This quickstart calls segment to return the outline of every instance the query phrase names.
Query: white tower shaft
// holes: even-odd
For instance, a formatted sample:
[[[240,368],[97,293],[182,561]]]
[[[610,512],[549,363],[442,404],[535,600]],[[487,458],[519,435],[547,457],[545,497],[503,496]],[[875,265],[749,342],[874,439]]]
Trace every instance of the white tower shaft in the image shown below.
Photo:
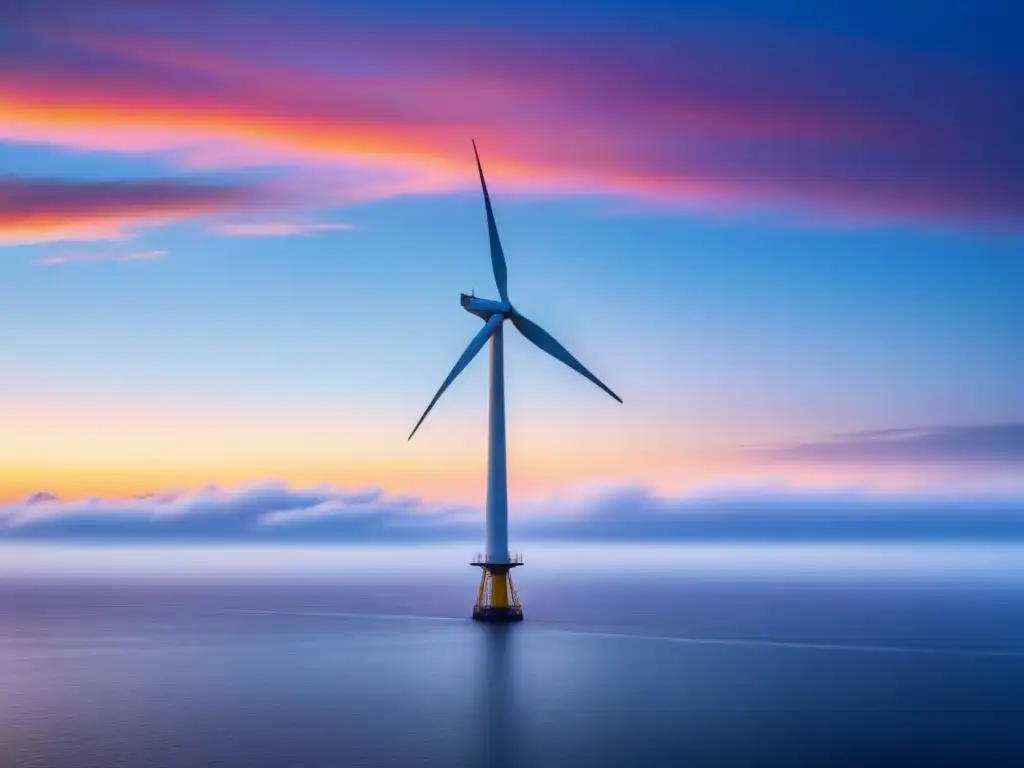
[[[586,368],[548,332],[519,312],[509,300],[507,267],[478,153],[473,143],[486,211],[492,268],[500,301],[462,294],[459,303],[467,311],[485,322],[470,342],[434,396],[409,436],[410,441],[440,397],[490,340],[491,360],[489,400],[488,457],[485,535],[486,551],[483,563],[477,557],[472,564],[481,568],[481,579],[472,618],[487,621],[522,621],[522,609],[511,580],[511,570],[523,562],[518,556],[513,563],[508,550],[508,512],[503,350],[503,322],[508,319],[519,333],[538,348],[586,378],[620,403],[621,399]]]
[[[488,466],[486,508],[486,556],[488,563],[509,563],[508,538],[508,513],[503,359],[503,327],[499,324],[490,339],[491,364],[490,377],[489,430]]]

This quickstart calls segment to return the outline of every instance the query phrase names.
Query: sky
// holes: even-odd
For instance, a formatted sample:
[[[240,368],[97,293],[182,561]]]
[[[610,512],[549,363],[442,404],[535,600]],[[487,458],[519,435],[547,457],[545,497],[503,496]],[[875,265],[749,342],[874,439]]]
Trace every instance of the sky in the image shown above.
[[[508,263],[511,299],[623,398],[622,405],[509,330],[505,333],[510,498],[523,516],[580,498],[578,509],[604,509],[631,492],[676,510],[703,498],[833,498],[854,492],[867,509],[913,493],[929,500],[1021,492],[1024,476],[1024,56],[1017,39],[1024,11],[1009,2],[933,2],[925,19],[915,3],[589,1],[432,4],[429,16],[408,0],[340,4],[317,1],[40,0],[0,4],[0,493],[0,520],[35,520],[40,504],[54,514],[79,515],[83,504],[160,516],[146,499],[239,498],[273,487],[328,515],[352,503],[453,515],[483,504],[488,368],[482,354],[447,392],[411,442],[405,438],[480,323],[458,305],[460,291],[496,297],[471,139],[479,146]]]

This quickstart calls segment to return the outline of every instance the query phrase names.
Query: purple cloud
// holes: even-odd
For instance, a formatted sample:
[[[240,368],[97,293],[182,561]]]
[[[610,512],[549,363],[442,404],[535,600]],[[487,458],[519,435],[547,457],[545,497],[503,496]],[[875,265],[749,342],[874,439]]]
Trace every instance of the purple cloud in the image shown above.
[[[268,201],[265,190],[247,186],[199,183],[177,180],[147,180],[81,181],[0,176],[0,244],[22,244],[74,240],[123,240],[129,237],[131,228],[260,207]],[[98,260],[94,258],[72,257],[66,261]],[[152,258],[156,251],[134,252],[147,254]]]
[[[979,425],[885,429],[839,434],[828,440],[752,450],[750,454],[769,459],[819,462],[890,463],[994,463],[1024,466],[1024,421]]]

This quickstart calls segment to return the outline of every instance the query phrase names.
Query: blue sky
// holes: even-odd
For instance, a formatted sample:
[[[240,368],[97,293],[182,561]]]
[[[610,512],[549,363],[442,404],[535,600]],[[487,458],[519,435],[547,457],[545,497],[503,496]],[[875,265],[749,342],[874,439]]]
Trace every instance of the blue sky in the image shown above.
[[[1024,59],[1014,38],[1022,14],[1005,3],[942,3],[921,11],[901,4],[659,3],[517,4],[513,9],[444,3],[426,19],[408,2],[339,9],[327,3],[209,3],[185,13],[173,4],[102,2],[84,6],[48,1],[4,11],[0,83],[0,340],[5,350],[0,415],[12,427],[0,441],[0,497],[12,502],[41,489],[70,499],[279,480],[297,486],[375,487],[437,503],[473,504],[483,489],[486,366],[479,360],[451,388],[410,445],[404,437],[479,324],[457,305],[459,291],[495,294],[470,139],[478,139],[507,256],[512,299],[624,398],[623,407],[510,332],[506,333],[511,490],[522,504],[573,488],[632,483],[677,498],[709,484],[778,482],[794,487],[914,488],[954,493],[968,484],[1001,488],[1020,479],[1012,461],[933,460],[765,461],[748,449],[829,441],[838,433],[883,429],[1012,424],[1024,421],[1024,264],[1022,260]]]

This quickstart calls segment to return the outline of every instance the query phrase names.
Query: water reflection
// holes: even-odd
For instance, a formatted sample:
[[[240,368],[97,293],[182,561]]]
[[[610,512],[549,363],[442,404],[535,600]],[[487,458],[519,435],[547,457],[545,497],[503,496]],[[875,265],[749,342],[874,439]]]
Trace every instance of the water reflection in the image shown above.
[[[479,625],[483,652],[482,657],[483,667],[480,679],[480,702],[482,717],[478,719],[483,753],[481,764],[493,768],[512,768],[519,765],[519,734],[518,711],[514,678],[516,626],[497,625]]]

